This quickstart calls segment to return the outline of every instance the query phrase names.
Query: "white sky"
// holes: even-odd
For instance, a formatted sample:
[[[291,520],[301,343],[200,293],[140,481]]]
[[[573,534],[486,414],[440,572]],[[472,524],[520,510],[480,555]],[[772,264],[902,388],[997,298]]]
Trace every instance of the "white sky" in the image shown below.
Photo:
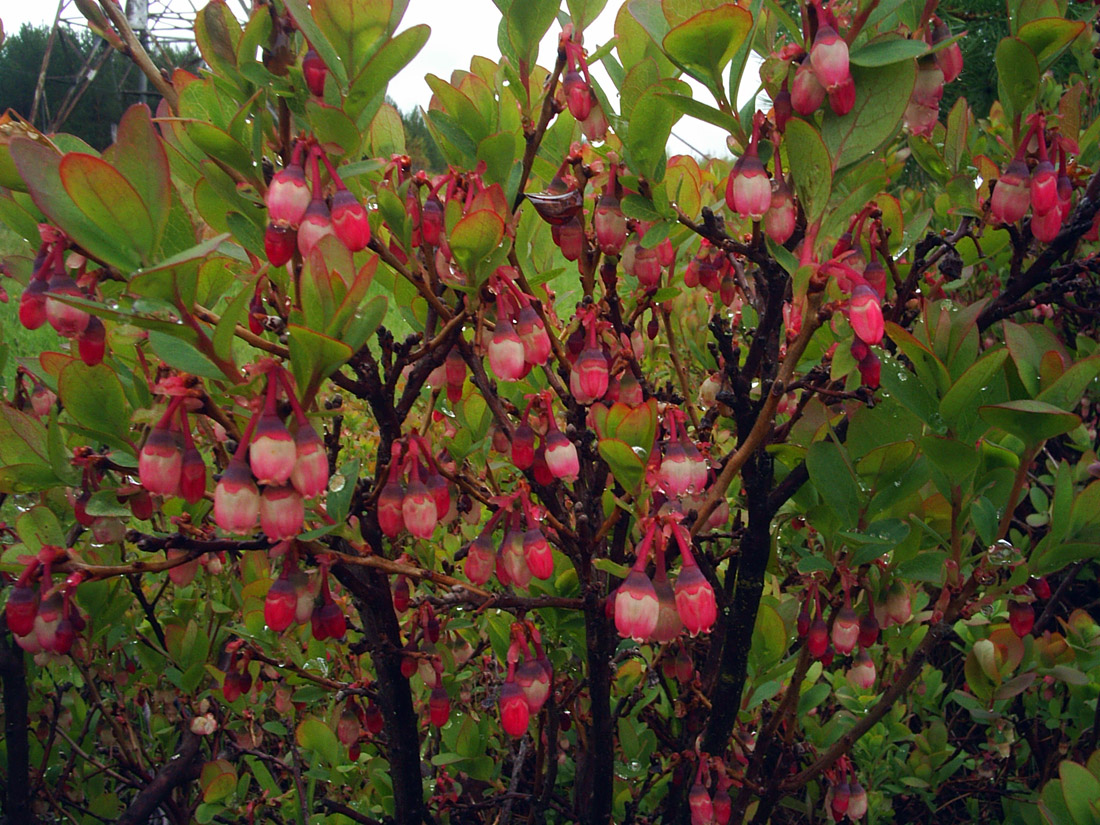
[[[403,108],[427,105],[432,94],[423,77],[429,73],[448,79],[453,69],[469,69],[470,57],[478,54],[496,58],[499,54],[496,41],[499,12],[490,0],[411,0],[401,28],[425,22],[432,27],[432,35],[418,57],[389,84],[389,94]],[[676,126],[668,148],[671,153],[688,153],[689,149],[677,136],[708,155],[728,155],[723,131],[710,125],[685,117]],[[0,0],[0,16],[6,32],[15,33],[23,23],[46,26],[52,23],[57,7],[55,0]],[[603,13],[585,32],[585,44],[590,52],[613,37],[614,18],[622,4],[621,0],[609,0]],[[150,0],[151,12],[168,7],[184,16],[203,4],[199,0]],[[553,64],[559,27],[554,25],[542,43],[539,63],[545,67]],[[755,91],[756,73],[747,71],[739,96],[738,107]],[[599,65],[593,68],[597,82],[610,94],[615,87]],[[690,81],[696,97],[712,105],[714,101],[700,84]],[[71,20],[80,17],[74,5],[67,0],[62,0],[67,4],[62,18]],[[230,0],[230,8],[240,13],[240,0]]]

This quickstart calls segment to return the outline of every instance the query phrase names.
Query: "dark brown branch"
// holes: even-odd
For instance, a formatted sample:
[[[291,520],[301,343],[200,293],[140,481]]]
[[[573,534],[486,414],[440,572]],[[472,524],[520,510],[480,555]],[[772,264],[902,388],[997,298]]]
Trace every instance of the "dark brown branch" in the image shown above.
[[[185,729],[182,734],[179,750],[146,786],[142,789],[126,811],[118,819],[116,825],[143,825],[156,810],[176,788],[198,778],[200,769],[200,754],[201,738]]]

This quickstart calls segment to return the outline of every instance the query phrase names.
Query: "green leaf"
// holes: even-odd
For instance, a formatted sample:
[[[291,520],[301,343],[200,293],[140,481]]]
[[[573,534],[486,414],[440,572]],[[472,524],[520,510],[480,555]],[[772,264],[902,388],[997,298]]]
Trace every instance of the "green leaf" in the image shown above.
[[[988,352],[964,372],[955,382],[944,396],[940,404],[940,412],[950,427],[965,413],[971,410],[976,401],[989,382],[1000,371],[1008,357],[1008,349],[996,349]]]
[[[891,139],[898,129],[914,87],[916,76],[916,61],[901,61],[878,67],[851,66],[851,73],[855,87],[855,104],[848,114],[839,117],[827,109],[821,127],[821,136],[833,160],[834,170],[865,159]]]
[[[150,331],[148,337],[150,346],[156,356],[172,367],[196,375],[216,380],[224,380],[227,376],[210,359],[189,342],[179,337],[162,332]]]
[[[200,776],[200,785],[204,802],[211,803],[227,798],[236,788],[237,779],[234,767],[228,760],[220,759],[205,763],[202,768]]]
[[[307,718],[298,725],[295,734],[295,739],[299,746],[311,750],[324,760],[331,768],[341,764],[341,748],[334,732],[320,720],[312,718]]]
[[[951,438],[927,435],[920,440],[920,451],[954,483],[962,483],[979,467],[979,454],[970,446]]]
[[[211,345],[215,354],[220,358],[226,361],[232,361],[232,345],[237,325],[241,320],[251,300],[255,288],[256,278],[245,283],[239,284],[239,292],[227,306],[217,324],[211,339]]]
[[[195,121],[186,124],[185,129],[188,135],[197,146],[210,157],[222,162],[231,168],[249,177],[254,176],[253,159],[251,153],[241,142],[226,131],[210,123]]]
[[[1015,436],[1028,445],[1035,446],[1046,440],[1071,431],[1081,423],[1080,418],[1076,415],[1044,402],[1032,400],[1018,400],[979,407],[979,413],[989,423]]]
[[[168,158],[160,138],[153,124],[148,105],[136,104],[127,109],[119,123],[116,142],[103,153],[103,158],[115,167],[128,181],[139,195],[148,212],[154,231],[154,244],[159,241],[165,230],[171,209],[172,191]]]
[[[387,31],[393,6],[392,0],[372,0],[366,4],[359,0],[327,0],[323,3],[311,4],[312,15],[317,25],[324,33],[346,68],[348,76],[355,75],[366,62],[378,39]]]
[[[35,505],[20,515],[16,520],[15,528],[19,538],[30,553],[38,553],[45,544],[63,548],[66,544],[64,532],[55,514],[43,505]]]
[[[1026,114],[1032,105],[1038,92],[1040,72],[1038,62],[1033,51],[1022,39],[1011,37],[1004,37],[999,43],[995,51],[994,59],[998,74],[998,97],[1004,107],[1007,117]]]
[[[900,578],[936,584],[942,583],[948,554],[943,551],[926,551],[921,552],[915,557],[899,564],[896,572]]]
[[[489,209],[481,209],[470,213],[459,220],[450,233],[449,241],[454,258],[463,270],[475,280],[479,265],[500,243],[504,236],[504,222],[499,215]]]
[[[75,204],[96,226],[99,230],[128,252],[134,261],[149,261],[156,239],[149,211],[135,189],[120,172],[101,158],[85,154],[71,153],[63,157],[58,168],[59,177],[65,190]]]
[[[504,29],[518,59],[532,65],[537,60],[539,44],[554,21],[560,8],[560,0],[515,0],[503,18],[501,25]]]
[[[58,391],[63,407],[70,417],[80,425],[96,432],[112,435],[125,443],[131,433],[130,419],[131,413],[121,384],[114,371],[106,364],[88,366],[78,360],[73,360],[63,369],[58,380]]]
[[[599,454],[604,458],[616,479],[628,493],[635,491],[644,477],[646,464],[627,443],[618,439],[601,439],[598,443]]]
[[[1062,17],[1048,17],[1029,21],[1018,29],[1015,36],[1028,46],[1036,59],[1040,73],[1045,72],[1058,58],[1063,52],[1086,28],[1086,22],[1078,20],[1068,20]]]
[[[303,397],[311,398],[321,380],[350,358],[353,353],[348,344],[297,324],[288,324],[289,344],[292,366],[298,388],[304,388]]]
[[[316,137],[330,152],[354,157],[358,155],[363,136],[354,121],[340,108],[310,99],[306,105],[307,116]]]
[[[744,41],[752,28],[753,18],[749,11],[735,4],[728,3],[698,13],[671,29],[663,39],[662,46],[669,57],[689,74],[707,85],[717,89],[722,89],[722,72]]]
[[[856,523],[859,505],[859,487],[847,461],[842,447],[831,441],[817,441],[809,448],[805,461],[811,483],[825,502],[836,514],[845,528]]]
[[[677,110],[670,105],[665,91],[677,89],[687,90],[687,85],[678,81],[668,80],[643,92],[631,109],[625,142],[627,146],[630,167],[654,182],[662,181],[666,166],[665,147],[673,126],[681,116]]]
[[[1038,400],[1053,404],[1069,412],[1078,405],[1087,388],[1100,374],[1100,355],[1095,355],[1076,362],[1050,385],[1038,395]]]
[[[798,198],[806,214],[807,220],[811,225],[821,217],[828,202],[832,186],[833,157],[820,134],[812,125],[798,118],[793,118],[788,122],[784,138],[790,172]]]
[[[1059,765],[1059,776],[1061,780],[1063,796],[1066,806],[1076,825],[1094,825],[1096,818],[1091,807],[1100,804],[1100,781],[1082,765],[1065,759]]]
[[[912,60],[925,54],[929,51],[928,45],[922,40],[914,40],[897,37],[893,35],[888,35],[869,42],[850,54],[850,64],[863,67],[879,67],[902,61]]]
[[[418,24],[388,39],[351,82],[344,105],[345,112],[357,121],[368,105],[377,98],[381,101],[381,95],[390,80],[412,61],[427,42],[431,33],[430,27],[425,24]]]

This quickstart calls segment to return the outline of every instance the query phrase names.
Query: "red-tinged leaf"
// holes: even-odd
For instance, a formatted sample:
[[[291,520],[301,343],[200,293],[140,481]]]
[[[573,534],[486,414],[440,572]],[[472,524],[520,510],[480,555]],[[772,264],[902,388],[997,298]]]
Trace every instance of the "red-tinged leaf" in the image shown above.
[[[599,453],[604,459],[618,482],[629,492],[633,492],[641,482],[645,473],[645,463],[636,450],[622,440],[616,439],[603,439],[598,442]]]
[[[188,135],[197,146],[210,157],[221,161],[233,169],[249,177],[254,175],[252,154],[240,142],[226,131],[208,123],[195,121],[190,123],[185,127]]]
[[[302,402],[306,406],[322,380],[352,356],[353,352],[350,346],[343,342],[301,325],[288,324],[290,357],[296,383],[299,388],[304,388]]]
[[[1047,403],[1033,400],[1020,400],[982,406],[979,410],[981,416],[990,424],[1008,432],[1030,445],[1037,445],[1048,439],[1069,432],[1082,423],[1078,416]]]
[[[354,119],[358,120],[369,103],[376,98],[389,82],[395,76],[419,53],[426,43],[430,34],[430,27],[424,23],[411,27],[389,39],[372,57],[352,81],[344,105],[344,110]]]
[[[667,54],[689,74],[704,83],[722,85],[722,71],[740,47],[752,28],[753,16],[748,10],[731,3],[697,13],[684,22],[672,28],[664,38],[662,45]]]
[[[63,230],[79,246],[95,257],[128,273],[142,264],[140,256],[129,243],[119,243],[113,234],[104,233],[91,218],[74,203],[62,184],[59,172],[62,157],[52,145],[24,138],[17,138],[10,143],[11,156],[20,175],[25,182],[35,204],[49,220]]]
[[[1020,28],[1016,37],[1026,43],[1036,57],[1040,73],[1047,70],[1062,53],[1086,28],[1086,22],[1079,20],[1068,20],[1061,17],[1048,17],[1029,21]]]
[[[79,425],[93,431],[113,436],[119,441],[125,443],[131,433],[130,422],[131,412],[121,383],[113,370],[105,364],[89,366],[80,361],[73,361],[62,370],[58,383],[58,394],[67,413]]]
[[[165,149],[152,121],[149,108],[144,104],[135,104],[125,112],[120,122],[116,142],[103,153],[104,159],[122,173],[142,198],[153,223],[155,238],[159,243],[169,217],[172,193],[169,164]]]
[[[829,109],[825,114],[821,127],[821,135],[833,159],[833,168],[837,170],[868,157],[894,135],[899,127],[914,86],[916,77],[916,62],[911,60],[872,68],[852,65],[851,72],[856,92],[855,105],[846,115],[837,116]]]
[[[347,323],[355,313],[369,288],[378,265],[378,259],[377,255],[371,255],[366,264],[360,268],[354,280],[348,289],[336,311],[327,325],[326,332],[334,337],[343,339],[343,333]]]
[[[120,172],[103,159],[80,153],[70,153],[61,160],[59,174],[64,189],[84,214],[105,234],[121,247],[130,247],[141,261],[150,261],[155,245],[156,235],[150,214],[138,192]]]
[[[233,765],[226,760],[216,760],[204,764],[200,776],[200,785],[205,803],[214,803],[227,797],[236,789],[237,779]]]

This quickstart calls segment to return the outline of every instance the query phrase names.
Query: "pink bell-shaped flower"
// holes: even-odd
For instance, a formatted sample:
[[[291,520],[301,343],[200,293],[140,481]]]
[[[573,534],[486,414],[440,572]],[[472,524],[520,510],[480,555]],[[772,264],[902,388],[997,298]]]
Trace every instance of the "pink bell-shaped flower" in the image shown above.
[[[259,515],[261,528],[268,538],[277,541],[296,537],[302,530],[305,512],[302,497],[292,486],[278,486],[270,485],[265,487],[260,497],[260,510]]]
[[[809,62],[819,83],[828,91],[834,91],[850,78],[849,67],[849,52],[847,44],[831,25],[821,25],[818,30],[809,57]]]
[[[371,237],[370,225],[367,211],[363,204],[346,188],[338,188],[333,197],[331,220],[334,232],[347,249],[352,252],[357,252],[367,247]]]
[[[246,464],[240,458],[234,457],[221,477],[215,489],[214,506],[214,518],[218,526],[227,532],[240,535],[248,534],[254,531],[259,516],[260,504],[260,493]]]

